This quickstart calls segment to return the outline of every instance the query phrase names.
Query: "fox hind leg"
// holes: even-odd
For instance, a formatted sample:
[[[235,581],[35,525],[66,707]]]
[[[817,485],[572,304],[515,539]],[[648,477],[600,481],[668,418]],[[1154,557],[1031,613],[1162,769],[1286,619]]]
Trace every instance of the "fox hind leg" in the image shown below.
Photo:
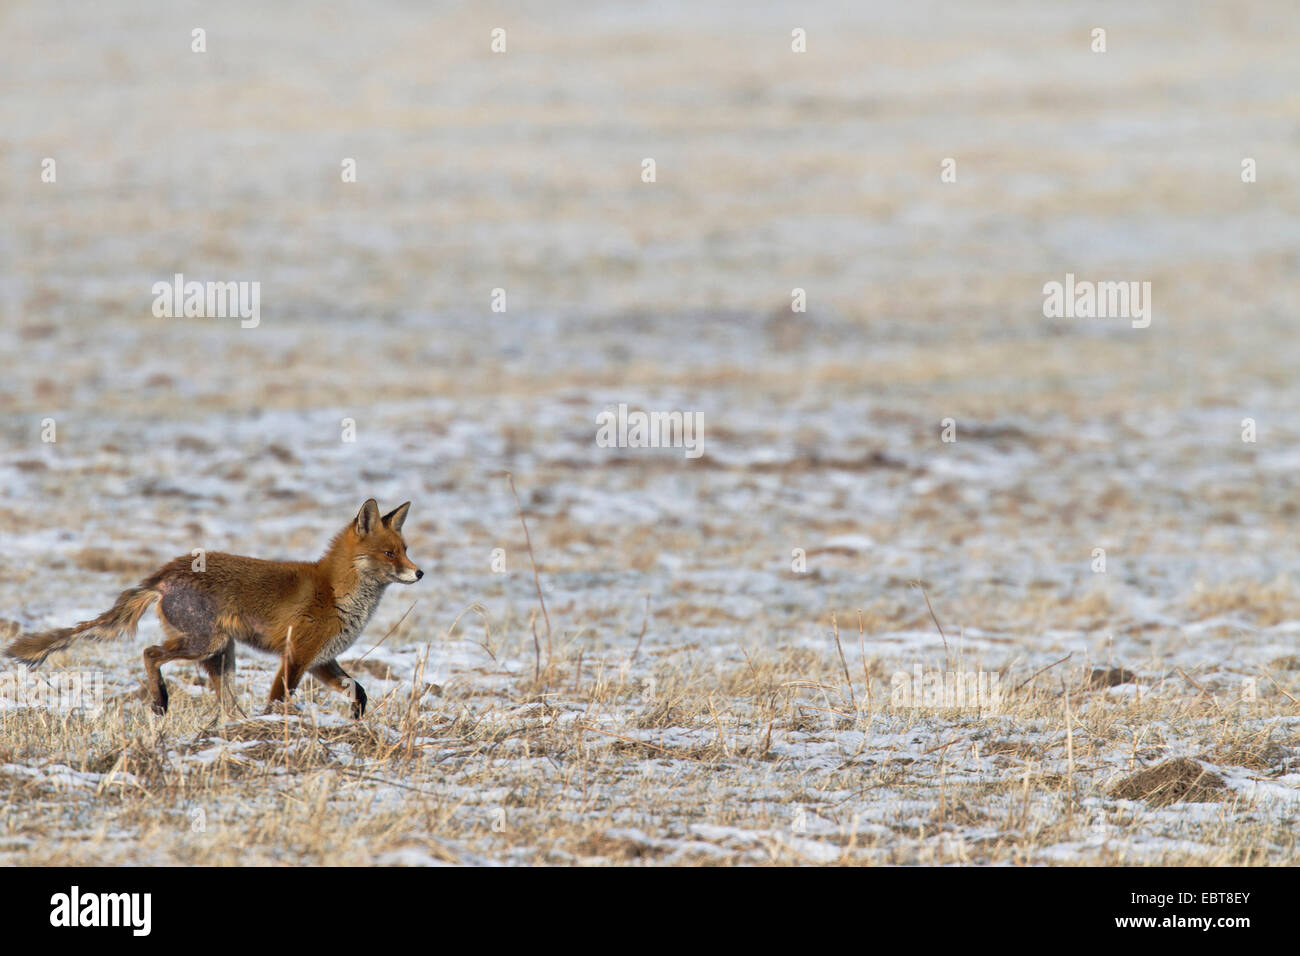
[[[205,662],[211,657],[223,655],[231,641],[215,628],[215,602],[197,589],[183,585],[170,584],[158,606],[157,612],[166,639],[163,644],[148,647],[143,654],[148,688],[154,713],[161,715],[168,711],[169,694],[160,669],[162,664],[178,659]],[[230,647],[230,664],[233,669],[233,647]]]
[[[200,660],[205,656],[191,650],[186,636],[164,622],[164,633],[168,636],[163,644],[147,647],[143,653],[147,684],[151,699],[153,712],[161,716],[169,710],[169,695],[166,683],[161,674],[161,665],[173,660]]]
[[[217,698],[220,713],[224,715],[227,710],[227,695],[234,703],[234,690],[233,683],[236,667],[234,640],[228,638],[223,648],[217,653],[200,661],[200,665],[208,675]]]
[[[160,668],[162,664],[174,659],[177,655],[175,649],[167,646],[173,642],[169,641],[161,645],[157,645],[146,648],[143,654],[147,685],[154,713],[161,716],[167,712],[169,704],[169,696],[166,683],[161,674]]]

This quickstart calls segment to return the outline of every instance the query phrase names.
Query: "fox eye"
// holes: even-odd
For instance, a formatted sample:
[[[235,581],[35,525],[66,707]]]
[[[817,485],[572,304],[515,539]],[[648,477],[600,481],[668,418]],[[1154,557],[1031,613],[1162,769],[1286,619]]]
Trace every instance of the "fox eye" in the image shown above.
[[[395,555],[393,551],[389,550],[384,552],[384,555],[389,558],[395,558]]]

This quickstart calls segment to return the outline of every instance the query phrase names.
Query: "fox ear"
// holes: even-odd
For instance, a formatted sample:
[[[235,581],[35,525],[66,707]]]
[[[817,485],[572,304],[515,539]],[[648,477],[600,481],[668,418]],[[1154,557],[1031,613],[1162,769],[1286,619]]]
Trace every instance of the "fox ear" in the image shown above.
[[[411,502],[408,501],[395,509],[382,518],[382,523],[396,532],[400,531],[408,513]]]
[[[379,523],[380,519],[377,502],[373,498],[367,500],[362,506],[355,519],[355,526],[358,534],[364,536],[370,534]]]

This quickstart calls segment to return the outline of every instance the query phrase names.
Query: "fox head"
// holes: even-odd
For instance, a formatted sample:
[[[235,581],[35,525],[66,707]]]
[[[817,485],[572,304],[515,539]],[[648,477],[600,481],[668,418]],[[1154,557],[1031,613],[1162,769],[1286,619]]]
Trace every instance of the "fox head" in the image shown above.
[[[413,583],[423,577],[423,572],[408,559],[401,529],[410,507],[409,500],[381,518],[376,500],[370,499],[363,504],[350,529],[357,538],[352,563],[364,576],[387,583]]]

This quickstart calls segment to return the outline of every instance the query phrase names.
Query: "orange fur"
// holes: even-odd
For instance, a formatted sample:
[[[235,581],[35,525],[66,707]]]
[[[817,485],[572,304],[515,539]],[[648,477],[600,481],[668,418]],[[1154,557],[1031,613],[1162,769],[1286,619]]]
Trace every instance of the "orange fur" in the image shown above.
[[[236,641],[280,657],[282,664],[270,690],[268,708],[294,690],[305,672],[353,698],[353,716],[360,717],[366,706],[365,691],[338,666],[336,658],[357,639],[390,583],[413,583],[424,575],[408,558],[401,530],[410,502],[381,517],[375,500],[369,499],[317,562],[272,561],[221,553],[206,554],[204,570],[194,570],[194,560],[186,555],[168,562],[134,588],[124,591],[109,612],[75,626],[18,637],[5,653],[34,666],[82,637],[99,640],[134,634],[139,618],[156,601],[166,641],[144,651],[146,677],[155,712],[166,713],[168,696],[160,665],[178,659],[199,661],[210,676],[223,706],[222,689],[234,672],[234,648]]]

